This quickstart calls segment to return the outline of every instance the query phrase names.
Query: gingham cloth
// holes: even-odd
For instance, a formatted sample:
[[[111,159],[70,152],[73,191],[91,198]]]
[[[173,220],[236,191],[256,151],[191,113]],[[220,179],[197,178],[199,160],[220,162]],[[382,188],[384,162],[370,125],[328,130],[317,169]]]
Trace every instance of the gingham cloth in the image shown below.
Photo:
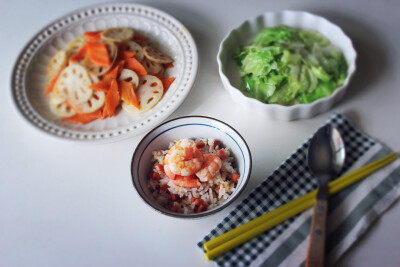
[[[326,252],[328,265],[334,265],[339,258],[371,224],[381,214],[400,196],[400,158],[369,177],[343,190],[330,198],[329,203]],[[197,245],[202,248],[203,243],[284,204],[317,188],[318,182],[308,169],[306,160],[309,138],[233,210],[206,236]],[[215,259],[214,262],[219,266],[300,266],[304,265],[311,223],[312,209],[306,211],[265,232],[257,237]],[[334,113],[328,121],[340,131],[345,144],[346,152],[346,159],[342,174],[356,169],[390,153],[391,151],[354,128],[342,114]]]

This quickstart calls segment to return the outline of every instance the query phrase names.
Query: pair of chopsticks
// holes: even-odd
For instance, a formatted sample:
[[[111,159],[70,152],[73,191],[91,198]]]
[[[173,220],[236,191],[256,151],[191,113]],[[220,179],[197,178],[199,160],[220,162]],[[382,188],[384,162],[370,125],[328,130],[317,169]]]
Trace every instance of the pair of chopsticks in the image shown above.
[[[219,256],[240,245],[266,231],[267,230],[313,206],[317,192],[317,189],[309,193],[298,198],[280,207],[250,221],[213,239],[203,244],[203,246],[206,251],[205,256],[208,261]],[[384,157],[343,176],[329,183],[328,188],[328,194],[330,195],[334,194],[358,181],[394,161],[397,157],[397,153],[392,153]]]

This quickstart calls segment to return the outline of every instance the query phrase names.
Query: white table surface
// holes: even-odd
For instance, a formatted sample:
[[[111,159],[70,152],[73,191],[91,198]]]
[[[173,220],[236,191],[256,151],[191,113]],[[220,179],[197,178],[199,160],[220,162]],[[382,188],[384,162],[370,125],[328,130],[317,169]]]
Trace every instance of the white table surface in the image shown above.
[[[144,204],[132,187],[130,172],[131,156],[142,135],[119,142],[103,145],[81,145],[54,139],[28,125],[13,106],[10,87],[11,71],[16,59],[26,42],[43,27],[64,14],[97,2],[92,0],[44,1],[1,0],[0,5],[0,82],[2,94],[0,98],[1,113],[0,150],[0,266],[211,266],[196,245],[235,205],[211,217],[192,221],[179,220],[160,215]],[[253,170],[250,182],[236,204],[242,199],[322,123],[330,116],[331,111],[310,119],[291,122],[269,121],[260,114],[242,109],[235,104],[224,89],[217,72],[216,56],[219,43],[228,31],[246,19],[267,11],[278,11],[283,9],[306,10],[326,17],[343,28],[353,41],[359,56],[357,72],[345,97],[333,110],[343,112],[357,127],[398,152],[400,148],[400,85],[399,74],[400,52],[399,1],[394,1],[254,1],[176,1],[140,2],[163,10],[180,20],[191,32],[197,43],[201,62],[197,82],[182,105],[169,118],[187,115],[205,115],[215,117],[235,127],[247,141],[253,156]],[[340,261],[338,266],[400,266],[400,202],[390,208]]]

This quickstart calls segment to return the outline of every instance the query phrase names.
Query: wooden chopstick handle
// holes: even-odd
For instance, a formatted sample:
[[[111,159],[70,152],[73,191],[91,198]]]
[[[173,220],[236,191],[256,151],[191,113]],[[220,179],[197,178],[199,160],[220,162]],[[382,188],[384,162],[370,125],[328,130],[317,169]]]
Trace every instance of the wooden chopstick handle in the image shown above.
[[[317,199],[314,206],[311,229],[310,232],[310,237],[306,261],[306,267],[320,267],[324,266],[325,256],[325,251],[326,229],[326,223],[328,203],[327,200],[319,200]]]

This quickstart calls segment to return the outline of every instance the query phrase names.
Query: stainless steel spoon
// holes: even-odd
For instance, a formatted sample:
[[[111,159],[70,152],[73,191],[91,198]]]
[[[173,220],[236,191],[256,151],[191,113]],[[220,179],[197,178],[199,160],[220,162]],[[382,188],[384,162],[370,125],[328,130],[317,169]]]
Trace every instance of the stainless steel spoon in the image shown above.
[[[325,249],[326,227],[326,220],[328,204],[328,197],[327,186],[330,180],[338,175],[344,164],[345,158],[345,150],[344,143],[338,130],[332,126],[328,124],[317,131],[310,142],[308,150],[308,165],[310,170],[317,178],[319,182],[319,188],[314,206],[312,222],[310,233],[310,238],[306,261],[306,267],[324,266],[325,262]]]

